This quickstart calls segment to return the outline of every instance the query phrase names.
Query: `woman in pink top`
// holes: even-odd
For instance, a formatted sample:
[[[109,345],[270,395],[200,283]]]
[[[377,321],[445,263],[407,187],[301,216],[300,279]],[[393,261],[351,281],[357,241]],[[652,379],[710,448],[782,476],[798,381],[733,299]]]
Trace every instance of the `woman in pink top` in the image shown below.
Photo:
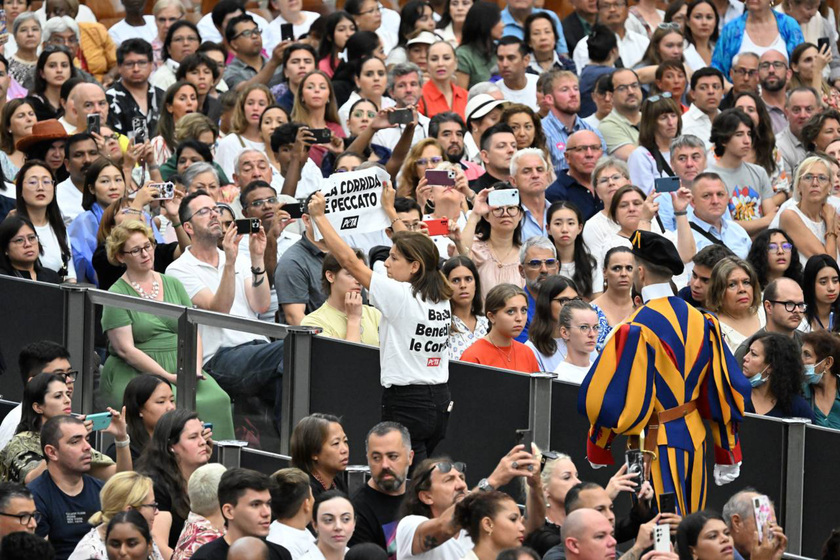
[[[326,17],[325,31],[318,48],[318,69],[325,73],[329,78],[333,77],[334,73],[340,62],[339,54],[344,51],[347,40],[356,32],[356,27],[351,15],[344,11],[337,11]]]

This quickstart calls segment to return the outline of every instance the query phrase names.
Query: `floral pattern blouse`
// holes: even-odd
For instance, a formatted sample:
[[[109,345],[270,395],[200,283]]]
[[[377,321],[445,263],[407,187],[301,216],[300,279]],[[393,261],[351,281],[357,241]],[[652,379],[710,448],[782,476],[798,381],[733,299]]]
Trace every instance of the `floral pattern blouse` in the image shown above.
[[[459,360],[464,351],[476,341],[486,335],[489,329],[488,319],[485,317],[478,316],[475,331],[471,332],[465,323],[458,317],[453,315],[452,323],[454,328],[458,332],[451,332],[449,338],[449,360]]]

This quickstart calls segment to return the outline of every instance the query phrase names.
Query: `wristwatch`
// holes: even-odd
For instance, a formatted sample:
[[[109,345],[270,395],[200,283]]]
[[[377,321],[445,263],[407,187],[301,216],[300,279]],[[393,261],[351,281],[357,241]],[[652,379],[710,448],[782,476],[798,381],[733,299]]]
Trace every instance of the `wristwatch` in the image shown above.
[[[496,489],[491,485],[489,483],[487,478],[484,478],[479,481],[477,488],[481,491],[492,491]]]

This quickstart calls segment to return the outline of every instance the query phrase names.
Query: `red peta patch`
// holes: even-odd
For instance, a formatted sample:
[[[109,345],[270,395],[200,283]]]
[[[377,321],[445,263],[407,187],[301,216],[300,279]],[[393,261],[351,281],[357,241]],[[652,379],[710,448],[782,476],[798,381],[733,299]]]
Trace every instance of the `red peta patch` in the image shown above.
[[[564,151],[566,146],[566,143],[565,143],[561,141],[561,142],[556,143],[556,148],[559,150]]]
[[[440,363],[440,358],[428,358],[427,361],[427,367],[438,367]]]

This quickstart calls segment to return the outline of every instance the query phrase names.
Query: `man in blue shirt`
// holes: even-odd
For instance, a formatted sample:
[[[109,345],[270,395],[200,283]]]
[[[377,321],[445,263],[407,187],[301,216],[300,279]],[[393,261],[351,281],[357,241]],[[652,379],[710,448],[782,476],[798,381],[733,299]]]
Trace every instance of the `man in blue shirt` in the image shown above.
[[[510,181],[519,191],[521,204],[523,208],[521,235],[522,242],[534,236],[541,236],[546,237],[548,233],[547,214],[549,204],[545,195],[549,180],[549,164],[546,159],[543,151],[536,148],[526,148],[516,152],[511,158],[510,171]]]
[[[711,172],[706,172],[698,174],[694,181],[692,189],[693,199],[691,203],[694,211],[691,220],[691,226],[695,241],[697,251],[714,243],[724,245],[741,258],[745,260],[751,246],[751,238],[743,228],[733,220],[727,220],[723,219],[724,214],[728,212],[728,191],[722,179],[718,174]]]
[[[574,133],[569,137],[566,150],[568,157],[569,168],[561,171],[557,179],[546,191],[546,198],[551,202],[563,200],[571,202],[581,211],[584,221],[589,219],[604,208],[604,203],[598,196],[592,183],[592,173],[598,161],[604,153],[598,137],[593,131],[583,130]]]
[[[557,31],[556,51],[559,56],[568,56],[571,54],[567,46],[565,38],[562,30],[562,25],[557,15],[551,11],[535,8],[535,0],[509,0],[506,7],[501,13],[501,18],[504,25],[503,36],[513,36],[524,40],[524,29],[523,25],[528,16],[535,12],[539,12],[548,14],[552,20]]]
[[[524,344],[528,339],[528,332],[531,321],[534,315],[539,291],[545,281],[549,276],[559,274],[559,263],[557,259],[555,246],[547,237],[539,236],[525,240],[520,249],[520,273],[526,282],[525,290],[528,303],[527,321],[525,327],[516,340]]]
[[[565,157],[566,144],[571,134],[581,130],[588,130],[594,132],[598,137],[602,145],[602,152],[606,152],[607,147],[601,134],[578,116],[581,105],[578,77],[574,73],[564,70],[552,70],[545,81],[542,93],[550,107],[550,113],[541,122],[556,174],[569,167]]]

